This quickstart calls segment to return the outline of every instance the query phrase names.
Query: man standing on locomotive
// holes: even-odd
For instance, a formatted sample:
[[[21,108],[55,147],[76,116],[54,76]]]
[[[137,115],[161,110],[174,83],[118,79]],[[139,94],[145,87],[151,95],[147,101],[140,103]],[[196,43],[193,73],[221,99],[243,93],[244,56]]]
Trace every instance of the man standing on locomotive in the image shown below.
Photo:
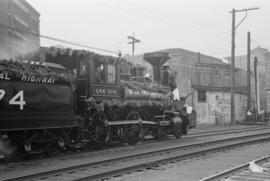
[[[101,66],[97,66],[95,74],[95,81],[98,83],[105,83],[104,68],[103,64],[99,65]]]

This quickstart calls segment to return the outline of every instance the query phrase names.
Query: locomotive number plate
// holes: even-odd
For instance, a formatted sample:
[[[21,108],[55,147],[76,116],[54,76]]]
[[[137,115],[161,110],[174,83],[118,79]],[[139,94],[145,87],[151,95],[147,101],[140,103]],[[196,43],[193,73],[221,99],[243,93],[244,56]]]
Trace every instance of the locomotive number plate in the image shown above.
[[[24,109],[24,105],[27,103],[24,101],[24,94],[23,90],[21,90],[15,94],[8,102],[10,105],[18,105],[21,111],[22,110]],[[7,92],[3,89],[0,89],[0,102],[3,99],[6,93]]]
[[[94,86],[93,86],[92,90],[93,96],[113,96],[111,97],[119,96],[119,90],[118,88],[110,87]]]

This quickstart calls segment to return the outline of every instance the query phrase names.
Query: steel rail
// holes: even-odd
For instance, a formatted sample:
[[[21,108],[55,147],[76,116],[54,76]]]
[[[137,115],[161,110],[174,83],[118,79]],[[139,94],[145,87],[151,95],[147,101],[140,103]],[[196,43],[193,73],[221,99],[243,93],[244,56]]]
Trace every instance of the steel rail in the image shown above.
[[[208,136],[224,134],[236,133],[240,133],[246,131],[251,131],[249,132],[253,131],[264,130],[270,129],[270,126],[265,127],[261,127],[255,126],[257,127],[249,128],[235,128],[228,130],[218,130],[206,132],[207,131],[203,132],[191,133],[183,138],[191,138],[195,137]]]
[[[216,181],[220,180],[225,179],[231,176],[247,169],[248,169],[250,161],[246,163],[242,164],[232,168],[226,170],[213,175],[211,175],[208,177],[202,179],[199,181]],[[266,156],[255,160],[256,165],[257,164],[260,164],[270,159],[270,155],[268,155]]]
[[[257,143],[263,141],[270,141],[270,133],[261,133],[259,134],[255,134],[237,137],[217,140],[204,142],[193,144],[181,146],[167,148],[162,150],[158,150],[147,152],[126,156],[104,160],[76,166],[55,170],[18,177],[14,178],[6,179],[3,181],[23,180],[27,180],[48,179],[52,176],[56,175],[66,175],[64,174],[71,176],[73,172],[76,176],[76,171],[83,172],[80,170],[88,170],[85,168],[93,168],[99,166],[106,166],[116,162],[123,162],[123,160],[130,160],[145,156],[158,155],[156,154],[167,153],[172,152],[172,155],[165,158],[160,158],[153,161],[148,161],[137,164],[135,164],[132,166],[126,166],[123,168],[119,168],[108,171],[102,170],[103,172],[96,174],[91,175],[87,175],[82,178],[74,178],[74,180],[93,180],[100,179],[119,174],[128,172],[134,170],[139,169],[143,169],[147,167],[151,167],[165,162],[173,161],[207,153],[211,152],[249,144]],[[182,151],[185,153],[173,155],[177,151]],[[192,150],[187,151],[188,147]],[[217,146],[212,144],[220,144]],[[245,139],[245,141],[242,140]]]
[[[258,141],[263,141],[270,140],[270,137],[263,139],[256,139],[251,141],[247,141],[239,143],[232,144],[220,146],[208,149],[208,148],[203,149],[198,151],[187,153],[188,154],[179,155],[172,157],[157,160],[145,163],[139,164],[132,166],[102,173],[85,177],[83,178],[78,179],[74,179],[74,181],[83,181],[96,180],[105,179],[109,177],[115,176],[123,174],[136,170],[155,167],[156,165],[160,165],[164,163],[167,163],[171,161],[175,162],[176,161],[187,158],[192,157],[199,155],[203,155],[220,150],[228,149],[233,147],[237,147],[245,145],[254,143],[258,143]]]
[[[182,138],[181,141],[187,141],[192,138],[203,137],[208,137],[218,135],[222,135],[236,133],[249,132],[261,130],[266,130],[270,129],[270,126],[265,127],[255,126],[254,127],[242,128],[225,129],[212,131],[208,132],[198,132],[192,133]],[[145,148],[148,144],[150,148],[152,144],[163,143],[158,140],[150,139],[148,139],[138,145],[132,145],[133,148],[135,146],[138,150],[141,146]],[[91,154],[94,152],[85,151],[73,153],[67,153],[63,155],[58,155],[58,156],[54,158],[61,160],[64,158],[68,159],[69,156],[72,156],[81,154],[85,154],[89,153],[89,156],[93,156]],[[123,147],[123,144],[116,144],[115,142],[115,144],[108,147],[99,151],[101,154],[105,154],[106,153],[111,149],[117,148],[121,148],[122,145]],[[177,141],[179,140],[166,140],[172,142]],[[41,160],[41,161],[45,158],[39,158],[35,160]],[[25,161],[21,161],[22,164],[26,165],[28,164],[23,162]],[[0,160],[5,158],[4,157],[4,155],[2,159],[0,154]],[[5,165],[5,162],[0,162],[0,165],[4,163]],[[122,148],[124,148],[124,149],[130,147],[128,146]],[[27,162],[30,160],[24,160]],[[32,160],[31,158],[30,161]]]

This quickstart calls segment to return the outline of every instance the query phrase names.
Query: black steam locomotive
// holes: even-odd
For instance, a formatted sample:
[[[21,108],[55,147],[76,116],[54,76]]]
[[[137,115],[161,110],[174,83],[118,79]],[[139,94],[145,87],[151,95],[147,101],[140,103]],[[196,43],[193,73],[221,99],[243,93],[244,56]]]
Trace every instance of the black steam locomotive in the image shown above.
[[[49,155],[56,154],[59,150],[96,145],[101,145],[116,142],[123,142],[134,144],[143,139],[146,134],[150,134],[159,139],[163,139],[170,134],[179,139],[183,133],[187,133],[188,120],[182,111],[175,112],[172,96],[172,91],[175,85],[169,75],[165,85],[157,81],[152,82],[144,77],[130,76],[129,72],[125,72],[123,67],[127,67],[127,62],[121,58],[101,55],[89,51],[51,48],[44,48],[43,53],[46,63],[30,61],[23,61],[26,59],[31,60],[35,55],[22,57],[20,61],[6,60],[0,60],[0,156],[5,157],[12,155],[22,155],[41,152]],[[152,54],[147,55],[152,61],[163,56],[169,56],[165,53],[156,55]],[[154,66],[154,76],[159,77],[161,73],[160,66]]]

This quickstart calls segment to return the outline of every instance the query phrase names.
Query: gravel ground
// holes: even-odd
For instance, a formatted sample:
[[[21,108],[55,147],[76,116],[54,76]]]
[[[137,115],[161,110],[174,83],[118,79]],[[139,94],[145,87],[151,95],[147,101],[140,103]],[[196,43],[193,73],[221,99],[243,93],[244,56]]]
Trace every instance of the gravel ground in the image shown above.
[[[146,170],[125,175],[116,178],[112,178],[109,180],[116,181],[197,181],[203,178],[222,171],[233,167],[253,160],[270,154],[269,147],[270,149],[270,142],[256,144],[254,145],[246,146],[231,150],[227,150],[223,152],[219,152],[203,156],[181,161],[177,163],[172,163],[160,166],[150,170]]]

